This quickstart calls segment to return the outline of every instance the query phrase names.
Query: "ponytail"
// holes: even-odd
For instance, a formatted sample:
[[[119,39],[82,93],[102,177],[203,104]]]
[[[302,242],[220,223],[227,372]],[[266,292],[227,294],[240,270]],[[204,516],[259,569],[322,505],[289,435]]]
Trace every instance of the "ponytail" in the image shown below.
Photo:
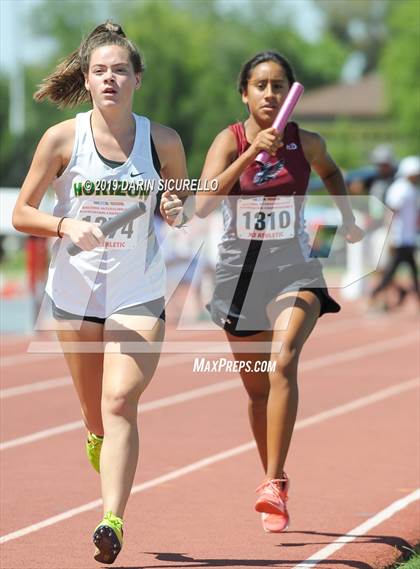
[[[97,26],[81,44],[79,48],[73,52],[57,65],[56,69],[44,79],[34,95],[34,99],[38,102],[48,99],[60,108],[78,105],[91,99],[90,94],[85,87],[85,75],[88,71],[91,55],[96,48],[107,45],[117,45],[127,49],[131,63],[136,74],[143,73],[144,65],[139,52],[134,44],[126,38],[125,34],[120,26],[108,20],[103,24]]]

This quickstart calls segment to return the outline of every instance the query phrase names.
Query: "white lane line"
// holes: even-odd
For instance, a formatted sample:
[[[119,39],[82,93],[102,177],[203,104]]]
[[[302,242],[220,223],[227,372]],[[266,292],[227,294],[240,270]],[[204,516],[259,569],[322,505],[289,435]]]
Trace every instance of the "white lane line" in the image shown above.
[[[3,451],[12,448],[31,443],[47,438],[54,436],[59,435],[82,428],[84,425],[83,421],[80,420],[68,423],[55,427],[41,431],[36,432],[30,435],[8,440],[0,444],[0,450]]]
[[[19,353],[2,357],[0,361],[0,368],[2,368],[17,365],[15,364],[26,365],[30,365],[42,361],[46,361],[59,358],[62,354],[55,353],[42,355],[42,354],[37,355],[29,354],[27,351]]]
[[[184,392],[179,394],[144,403],[139,405],[139,414],[157,409],[159,409],[205,396],[223,392],[237,388],[240,384],[240,380],[237,379],[234,379],[212,384]]]
[[[383,389],[366,396],[359,398],[326,411],[311,416],[305,419],[299,420],[296,424],[295,429],[301,429],[324,421],[324,420],[339,416],[366,406],[419,387],[420,386],[419,377]]]
[[[322,413],[317,414],[297,422],[295,428],[300,429],[306,428],[311,425],[318,424],[332,417],[344,414],[371,404],[380,400],[394,396],[417,386],[417,379],[408,381],[388,389],[382,390],[368,396],[331,409]],[[135,494],[175,479],[210,465],[244,453],[256,447],[254,440],[210,456],[143,483],[133,487],[131,494]],[[99,499],[75,508],[71,509],[44,520],[0,537],[0,544],[16,539],[83,513],[97,508],[101,506],[103,500]]]
[[[370,354],[401,347],[402,346],[416,341],[412,334],[407,334],[393,339],[370,344],[362,347],[348,350],[334,354],[312,359],[300,364],[299,371],[304,372],[309,371],[340,362],[355,360]],[[0,443],[0,451],[30,443],[73,430],[75,430],[84,426],[82,421],[78,421],[36,432],[29,435],[13,439]],[[182,399],[189,393],[197,393],[197,388],[177,395],[164,398],[167,402],[164,407],[180,402],[203,396],[201,394],[187,399]],[[234,385],[230,389],[241,385],[240,379],[232,381],[222,382],[217,385]],[[166,365],[174,365],[174,360],[171,359]],[[157,408],[161,408],[159,402],[160,400],[156,400]],[[198,393],[200,389],[207,389],[205,388],[198,388]],[[189,357],[185,360],[189,362]]]
[[[33,354],[26,352],[23,353],[5,356],[0,359],[0,368],[12,366],[17,365],[15,364],[27,365],[41,361],[46,361],[54,359],[62,358],[63,354],[59,353],[45,354]],[[317,337],[333,333],[350,328],[360,323],[360,319],[350,318],[336,324],[335,326],[325,326],[317,330]],[[164,354],[160,361],[159,366],[162,367]],[[0,389],[0,398],[2,398],[2,392]],[[26,392],[17,393],[17,396]],[[200,330],[194,332],[200,333]],[[193,357],[192,353],[189,357]],[[7,392],[7,389],[2,390]],[[37,385],[33,383],[32,385]]]
[[[0,368],[12,366],[17,364],[28,365],[36,363],[40,361],[46,361],[63,357],[63,352],[59,350],[52,353],[32,352],[28,351],[32,345],[36,346],[38,344],[43,345],[45,341],[36,340],[34,339],[30,344],[26,346],[26,350],[19,353],[0,357]],[[195,335],[203,336],[203,332],[197,330]],[[59,342],[53,341],[55,346]],[[46,346],[49,342],[45,342]]]
[[[254,448],[255,443],[247,443],[220,453],[215,454],[200,460],[138,485],[134,486],[131,491],[131,496],[138,493],[183,476],[215,463],[219,462],[240,454]],[[16,539],[75,516],[100,507],[102,503],[101,498],[73,509],[64,512],[35,524],[0,537],[0,544]]]
[[[29,393],[48,390],[61,387],[65,387],[72,384],[72,379],[69,376],[25,384],[19,386],[2,389],[0,391],[0,399],[4,399],[28,394]],[[186,363],[192,360],[193,356],[189,355],[190,356],[175,356],[162,358],[159,363],[159,368],[171,367],[179,363],[181,364]]]
[[[411,343],[418,343],[418,337],[414,333],[409,333],[389,339],[373,343],[343,351],[333,354],[319,357],[300,364],[299,369],[301,371],[316,369],[323,366],[357,359],[371,354],[386,352],[386,351],[399,348]]]
[[[411,504],[420,499],[420,488],[402,498],[394,502],[374,516],[370,518],[360,525],[343,535],[327,546],[317,552],[299,564],[295,565],[293,569],[306,569],[310,567],[314,567],[329,557],[347,544],[364,535],[368,532]]]
[[[6,356],[5,355],[0,358],[0,368],[10,366],[17,364],[27,365],[29,363],[40,361],[45,361],[62,356],[62,353],[48,353],[43,355],[42,353],[32,353],[27,351],[32,343],[39,341],[32,335],[28,335],[27,337],[16,341],[16,340],[5,341],[5,339],[0,336],[0,346],[3,350],[7,345],[17,346],[23,344],[25,351],[20,353]],[[365,318],[365,314],[361,313],[358,317],[341,317],[339,322],[333,324],[320,322],[317,328],[317,336],[322,336],[326,335],[355,326],[368,326],[372,329],[376,327],[383,328],[384,322],[383,318],[379,318],[374,320]],[[208,324],[204,322],[202,323],[194,323],[194,330],[182,329],[176,330],[176,334],[189,334],[194,333],[194,335],[208,332]],[[387,325],[401,321],[407,322],[407,314],[402,313],[397,315],[387,315],[385,321]],[[214,328],[210,332],[220,331],[220,328]]]
[[[396,338],[388,339],[374,344],[370,344],[330,355],[324,356],[307,361],[303,361],[299,367],[299,371],[306,371],[316,369],[321,366],[340,362],[370,354],[384,351],[388,349],[398,348],[408,343],[413,343],[417,341],[415,335],[411,334],[407,334]],[[70,378],[57,378],[54,379],[31,383],[0,390],[0,399],[4,399],[50,389],[67,386],[71,384]],[[178,363],[186,363],[192,360],[195,356],[189,355],[161,358],[158,369],[168,367]]]
[[[9,388],[1,389],[0,392],[0,399],[6,399],[35,392],[43,391],[60,387],[64,387],[72,384],[71,378],[67,376],[65,377],[47,380],[31,383]]]
[[[163,408],[209,395],[233,389],[238,387],[240,383],[239,379],[234,379],[223,382],[215,383],[183,392],[175,395],[166,397],[143,403],[138,406],[138,410],[140,414],[154,410]],[[29,435],[6,441],[0,444],[0,451],[31,443],[70,431],[77,430],[84,427],[83,421],[79,420],[48,429],[36,432]]]
[[[150,343],[146,345],[135,342],[124,342],[125,349],[138,353],[148,352],[152,348],[159,349],[162,355],[177,354],[220,354],[231,353],[233,345],[237,352],[258,351],[265,352],[270,349],[270,343],[257,342],[253,344],[238,342],[231,344],[222,336],[222,341],[209,340],[208,337],[201,341],[197,341],[190,337],[179,338],[179,334],[160,342]],[[30,343],[27,349],[30,354],[42,354],[49,353],[62,354],[64,350],[69,353],[81,352],[86,353],[90,352],[101,353],[104,348],[103,342],[66,342],[62,344],[57,340],[44,341],[37,340]],[[351,324],[341,321],[334,325],[318,328],[317,337],[339,332],[349,326],[360,325],[360,319],[351,318]],[[206,332],[219,332],[218,337],[220,337],[220,329],[210,323],[211,327]],[[198,336],[202,337],[205,331],[190,330],[194,332],[194,338]],[[119,352],[120,348],[115,346],[116,351]]]

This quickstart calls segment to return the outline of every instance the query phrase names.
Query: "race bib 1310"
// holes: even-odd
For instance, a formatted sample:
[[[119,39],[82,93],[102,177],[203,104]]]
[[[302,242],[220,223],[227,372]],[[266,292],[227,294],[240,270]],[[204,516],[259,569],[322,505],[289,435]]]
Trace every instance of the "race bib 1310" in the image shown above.
[[[295,209],[294,198],[291,196],[277,196],[269,197],[239,198],[237,202],[237,214],[236,223],[237,235],[239,239],[267,240],[292,239],[295,234]]]

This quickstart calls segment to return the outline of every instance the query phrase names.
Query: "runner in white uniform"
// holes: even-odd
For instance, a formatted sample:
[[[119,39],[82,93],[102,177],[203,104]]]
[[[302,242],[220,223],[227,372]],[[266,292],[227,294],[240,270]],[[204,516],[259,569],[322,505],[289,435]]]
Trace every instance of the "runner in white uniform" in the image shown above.
[[[91,100],[93,110],[51,127],[41,139],[15,207],[13,222],[16,229],[36,236],[56,237],[46,290],[53,302],[53,313],[57,321],[57,331],[79,397],[88,435],[86,447],[89,460],[101,476],[104,517],[94,531],[95,559],[102,563],[113,563],[121,548],[123,539],[123,515],[134,479],[138,458],[137,408],[139,397],[150,382],[159,360],[159,346],[164,336],[165,268],[154,236],[153,219],[156,192],[144,190],[141,182],[158,180],[159,173],[163,178],[179,180],[187,177],[183,146],[176,132],[132,113],[132,101],[135,89],[140,86],[143,66],[139,53],[117,24],[106,22],[95,29],[82,43],[43,83],[34,97],[38,100],[47,99],[63,107]],[[98,225],[140,200],[146,204],[146,214],[117,231],[105,239]],[[53,216],[37,210],[50,184],[56,192],[57,202]],[[163,214],[168,223],[175,224],[182,209],[179,197],[164,193],[171,203]],[[83,250],[78,255],[70,257],[66,249],[72,242]],[[70,534],[65,549],[70,552],[77,546]]]
[[[116,311],[163,297],[165,293],[165,266],[154,234],[153,215],[156,203],[156,191],[147,190],[147,184],[160,178],[153,164],[150,140],[150,123],[147,118],[134,115],[136,125],[133,149],[127,161],[113,168],[105,163],[96,150],[91,127],[91,112],[77,114],[75,140],[73,154],[65,172],[51,183],[58,200],[53,214],[100,223],[119,213],[139,200],[143,200],[147,208],[145,216],[136,219],[120,229],[106,241],[106,248],[100,247],[70,257],[67,252],[68,237],[55,242],[46,290],[56,306],[68,312],[101,318],[105,318]]]

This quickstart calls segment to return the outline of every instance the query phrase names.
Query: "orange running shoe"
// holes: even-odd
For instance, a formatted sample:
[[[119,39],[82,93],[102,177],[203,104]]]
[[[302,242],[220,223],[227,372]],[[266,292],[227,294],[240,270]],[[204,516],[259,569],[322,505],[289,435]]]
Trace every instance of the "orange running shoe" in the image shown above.
[[[286,515],[282,515],[262,513],[261,518],[263,528],[266,533],[280,533],[286,530],[290,522],[290,518],[286,509]]]
[[[281,479],[266,479],[256,490],[259,496],[255,505],[255,509],[263,514],[262,520],[265,531],[274,532],[281,532],[289,525],[289,515],[287,509],[286,503],[288,499],[288,493],[290,482],[286,474],[284,472]]]

